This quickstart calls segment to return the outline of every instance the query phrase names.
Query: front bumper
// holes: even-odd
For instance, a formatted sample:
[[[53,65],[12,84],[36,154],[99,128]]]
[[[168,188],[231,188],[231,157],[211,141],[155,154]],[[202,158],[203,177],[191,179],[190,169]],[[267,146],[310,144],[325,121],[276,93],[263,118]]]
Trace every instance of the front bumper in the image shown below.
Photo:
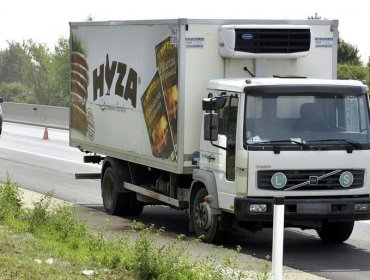
[[[370,203],[370,197],[354,198],[349,198],[285,198],[285,222],[320,221],[324,220],[333,221],[347,221],[366,220],[370,219],[370,211],[355,211],[355,204],[360,203]],[[241,222],[272,222],[273,216],[273,198],[259,198],[237,197],[236,196],[234,204],[234,212],[237,220]],[[267,208],[265,213],[260,213],[250,212],[250,204],[266,204]]]

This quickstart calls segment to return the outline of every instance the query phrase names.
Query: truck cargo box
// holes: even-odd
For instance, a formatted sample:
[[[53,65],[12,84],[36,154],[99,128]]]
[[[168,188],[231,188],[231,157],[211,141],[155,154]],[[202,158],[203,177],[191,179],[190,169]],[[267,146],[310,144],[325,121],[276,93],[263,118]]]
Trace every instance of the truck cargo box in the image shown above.
[[[176,173],[191,173],[192,169],[198,166],[201,119],[201,99],[207,96],[206,88],[209,80],[221,78],[247,78],[252,76],[293,75],[321,78],[336,78],[336,47],[338,35],[338,21],[305,20],[301,21],[281,20],[195,20],[179,19],[174,20],[89,22],[71,23],[71,88],[70,123],[70,145],[85,150]]]

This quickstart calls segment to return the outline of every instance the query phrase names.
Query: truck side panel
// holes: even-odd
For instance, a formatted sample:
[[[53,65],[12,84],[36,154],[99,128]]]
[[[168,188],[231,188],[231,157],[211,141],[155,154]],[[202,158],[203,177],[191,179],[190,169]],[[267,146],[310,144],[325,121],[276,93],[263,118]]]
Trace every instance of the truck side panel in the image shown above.
[[[216,78],[224,78],[224,61],[218,52],[218,31],[219,25],[189,24],[185,39],[186,40],[185,63],[185,93],[186,97],[184,101],[185,105],[184,113],[185,125],[184,129],[185,133],[184,149],[184,153],[190,155],[195,151],[199,151],[199,145],[202,115],[201,106],[201,102],[202,98],[206,97],[208,93],[206,89],[209,80]],[[190,162],[183,163],[188,166],[192,164]]]
[[[176,150],[180,144],[177,140],[178,102],[179,98],[178,83],[178,57],[177,44],[179,29],[178,24],[136,25],[76,25],[71,24],[72,45],[71,68],[71,145],[78,145],[87,150],[150,165],[156,165],[161,168],[174,171],[178,169]]]

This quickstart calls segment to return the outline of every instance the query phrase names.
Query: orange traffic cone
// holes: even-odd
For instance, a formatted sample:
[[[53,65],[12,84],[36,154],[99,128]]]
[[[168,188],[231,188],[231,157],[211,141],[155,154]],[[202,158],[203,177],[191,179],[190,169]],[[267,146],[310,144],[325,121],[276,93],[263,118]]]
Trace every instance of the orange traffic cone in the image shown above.
[[[43,138],[43,140],[49,140],[48,133],[48,128],[49,127],[45,126]]]

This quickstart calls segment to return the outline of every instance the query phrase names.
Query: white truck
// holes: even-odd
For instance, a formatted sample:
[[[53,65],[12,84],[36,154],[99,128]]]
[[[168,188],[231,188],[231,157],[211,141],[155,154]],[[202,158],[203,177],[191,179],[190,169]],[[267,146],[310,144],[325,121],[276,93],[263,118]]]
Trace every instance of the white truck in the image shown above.
[[[213,242],[223,237],[225,232],[236,227],[258,230],[272,225],[274,197],[285,197],[285,225],[307,229],[315,229],[324,242],[343,242],[351,236],[355,220],[370,219],[370,139],[368,89],[359,81],[336,81],[338,29],[338,20],[209,20],[179,19],[166,20],[89,22],[71,23],[71,73],[70,144],[87,153],[84,157],[85,162],[101,163],[102,167],[100,174],[77,174],[76,178],[101,178],[103,204],[108,214],[139,215],[145,205],[168,205],[177,209],[187,209],[189,214],[189,229],[206,242]]]

